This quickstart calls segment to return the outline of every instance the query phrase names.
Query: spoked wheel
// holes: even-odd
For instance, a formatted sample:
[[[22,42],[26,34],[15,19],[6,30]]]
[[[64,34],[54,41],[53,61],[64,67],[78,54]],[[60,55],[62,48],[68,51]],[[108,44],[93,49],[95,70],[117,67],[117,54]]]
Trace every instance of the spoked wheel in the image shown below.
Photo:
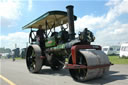
[[[87,69],[69,69],[70,74],[75,81],[83,82],[87,79],[86,78]],[[78,53],[76,60],[76,63],[79,65],[87,65],[86,60],[84,56],[82,54]],[[69,60],[69,64],[72,64],[72,57],[70,57]]]
[[[26,61],[28,70],[33,73],[35,73],[39,72],[42,66],[42,64],[43,60],[41,59],[40,58],[41,54],[40,49],[38,45],[31,45],[33,46],[29,46],[27,52]]]

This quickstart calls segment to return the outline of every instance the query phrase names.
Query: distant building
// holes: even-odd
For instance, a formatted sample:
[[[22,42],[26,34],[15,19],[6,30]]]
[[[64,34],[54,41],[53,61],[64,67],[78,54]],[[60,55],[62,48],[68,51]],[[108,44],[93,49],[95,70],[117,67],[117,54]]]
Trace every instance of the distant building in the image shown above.
[[[9,53],[0,53],[0,57],[7,58],[8,58]]]
[[[23,58],[27,57],[26,56],[26,52],[27,48],[22,48],[21,51],[20,56]]]
[[[17,48],[12,50],[13,52],[13,57],[20,57],[20,50],[21,49]]]

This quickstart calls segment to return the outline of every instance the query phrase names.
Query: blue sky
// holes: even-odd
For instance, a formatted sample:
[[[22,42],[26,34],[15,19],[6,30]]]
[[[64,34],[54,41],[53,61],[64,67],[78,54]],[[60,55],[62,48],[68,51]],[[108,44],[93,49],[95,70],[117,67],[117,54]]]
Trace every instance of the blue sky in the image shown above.
[[[21,28],[23,26],[36,18],[40,16],[48,11],[53,10],[61,10],[66,11],[66,7],[65,9],[66,6],[72,4],[70,5],[74,5],[75,9],[74,7],[74,14],[79,17],[83,17],[85,15],[91,15],[91,14],[95,16],[99,16],[104,14],[104,13],[108,11],[108,7],[106,7],[103,5],[107,2],[105,1],[85,1],[87,0],[83,1],[75,1],[71,0],[71,1],[66,0],[60,1],[44,1],[38,0],[40,1],[33,0],[32,3],[32,8],[29,8],[29,3],[31,2],[25,1],[21,1],[20,3],[21,7],[19,8],[20,10],[21,15],[20,15],[18,20],[15,21],[18,22],[13,24],[16,26],[8,27],[8,25],[3,25],[5,26],[1,25],[2,36],[3,35],[7,35],[9,33],[13,32],[22,31]],[[7,30],[8,28],[8,32]]]
[[[13,48],[14,48],[14,43],[17,43],[17,46],[20,47],[24,47],[26,46],[26,42],[28,42],[28,36],[29,30],[22,30],[22,27],[33,20],[37,18],[48,11],[55,10],[61,10],[66,11],[66,8],[64,8],[68,5],[74,5],[74,13],[78,18],[76,22],[75,20],[75,29],[76,33],[83,30],[86,26],[87,27],[92,31],[93,31],[96,37],[96,39],[95,44],[106,45],[115,45],[124,42],[128,42],[127,38],[128,36],[128,8],[128,1],[126,0],[63,0],[59,1],[55,0],[1,0],[0,3],[0,7],[1,13],[0,11],[1,21],[0,19],[1,25],[0,29],[1,33],[0,38],[1,42],[1,46],[0,47]]]

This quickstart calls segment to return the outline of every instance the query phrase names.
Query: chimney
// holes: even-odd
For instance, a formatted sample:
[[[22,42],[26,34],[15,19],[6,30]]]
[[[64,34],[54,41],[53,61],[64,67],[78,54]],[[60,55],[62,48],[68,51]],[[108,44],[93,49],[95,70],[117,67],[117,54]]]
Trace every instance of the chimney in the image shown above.
[[[70,38],[69,36],[70,40],[71,40],[75,39],[75,35],[74,24],[74,20],[73,7],[74,6],[70,5],[66,7],[67,9],[67,13],[69,26],[69,32]]]

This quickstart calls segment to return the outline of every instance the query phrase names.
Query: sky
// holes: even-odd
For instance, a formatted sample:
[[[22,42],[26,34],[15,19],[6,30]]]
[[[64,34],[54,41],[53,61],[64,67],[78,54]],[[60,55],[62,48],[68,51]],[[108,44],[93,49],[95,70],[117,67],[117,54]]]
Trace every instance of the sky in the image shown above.
[[[128,42],[128,0],[1,0],[0,3],[0,47],[11,48],[11,49],[15,48],[15,43],[17,43],[17,47],[21,47],[20,48],[26,47],[26,43],[28,42],[28,37],[30,30],[22,30],[22,27],[40,16],[47,12],[47,11],[58,10],[66,11],[66,8],[64,8],[68,5],[73,5],[74,7],[74,15],[78,16],[77,17],[77,19],[75,22],[75,30],[76,34],[85,29],[83,28],[87,28],[93,32],[96,38],[95,42],[92,44],[97,44],[102,46],[107,45],[117,45],[121,43]]]

